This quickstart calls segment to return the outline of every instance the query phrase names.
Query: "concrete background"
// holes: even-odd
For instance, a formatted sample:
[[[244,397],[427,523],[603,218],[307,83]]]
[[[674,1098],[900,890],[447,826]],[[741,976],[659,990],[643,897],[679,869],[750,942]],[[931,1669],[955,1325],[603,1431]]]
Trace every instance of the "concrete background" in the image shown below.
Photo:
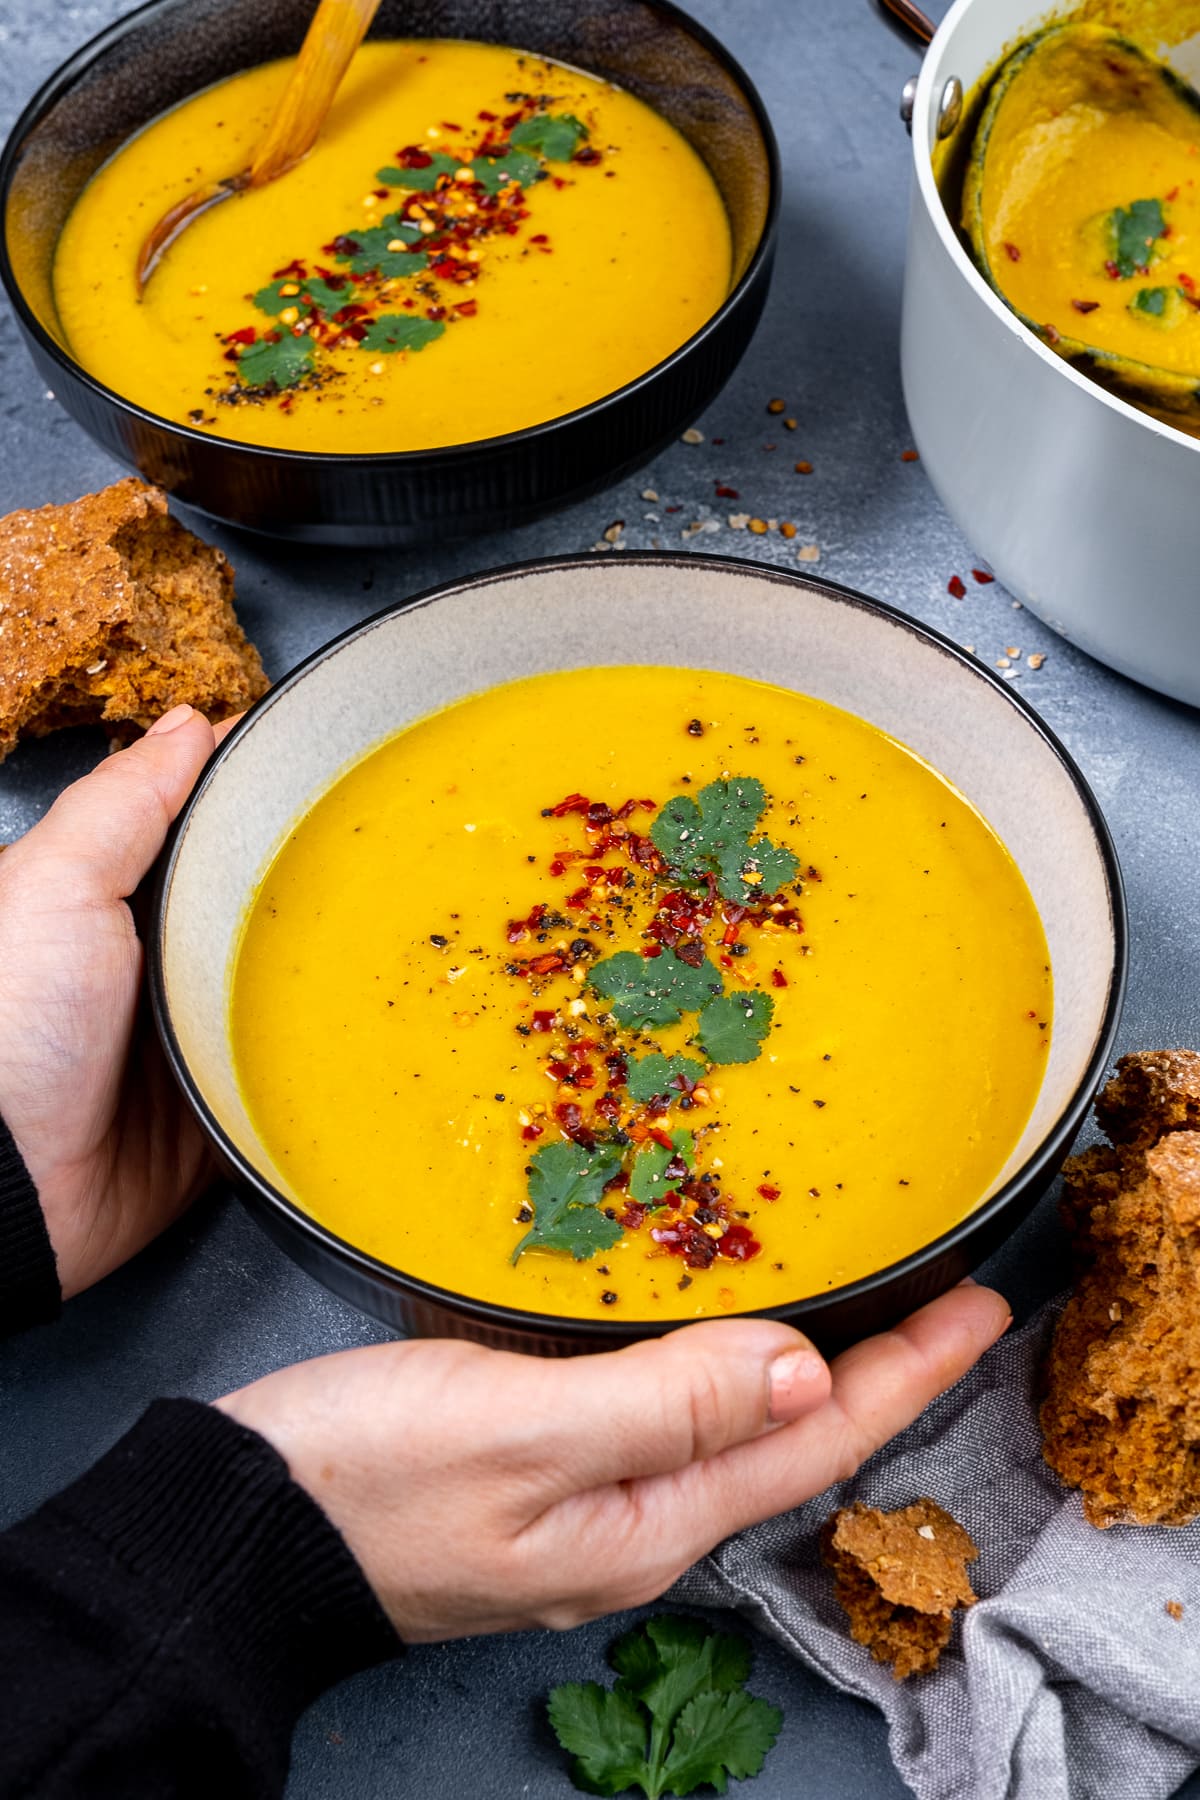
[[[700,424],[705,443],[675,445],[642,473],[594,500],[524,529],[408,553],[291,552],[217,531],[237,570],[240,615],[274,676],[360,617],[429,585],[498,563],[590,547],[620,517],[630,546],[720,551],[794,566],[796,544],[820,545],[819,572],[900,606],[992,661],[1019,645],[1019,688],[1077,757],[1110,819],[1128,883],[1134,953],[1121,1048],[1200,1042],[1200,957],[1194,860],[1200,743],[1194,714],[1111,675],[969,573],[979,558],[948,521],[918,464],[900,460],[909,438],[898,375],[898,330],[908,189],[908,143],[896,114],[900,86],[918,62],[877,23],[865,0],[691,0],[692,11],[724,38],[761,88],[781,141],[786,182],[779,260],[768,311],[740,371]],[[226,1195],[216,1195],[135,1264],[72,1306],[63,1324],[0,1350],[0,1521],[15,1518],[93,1459],[161,1392],[213,1397],[288,1361],[384,1335],[292,1268]],[[624,1621],[605,1621],[563,1636],[540,1633],[428,1648],[340,1687],[311,1708],[297,1735],[289,1800],[566,1796],[572,1791],[540,1706],[555,1681],[601,1677],[605,1647]],[[891,1768],[881,1718],[761,1641],[754,1688],[785,1708],[784,1735],[753,1790],[756,1800],[884,1800],[908,1792]],[[65,416],[36,380],[6,308],[0,312],[0,510],[76,497],[121,473]],[[119,0],[79,5],[0,2],[0,124],[4,127],[63,57],[125,8]],[[60,787],[103,753],[99,735],[74,733],[22,749],[0,770],[0,840],[29,827]],[[985,1272],[1025,1311],[1062,1281],[1062,1250],[1052,1197]],[[738,488],[736,509],[796,522],[795,542],[731,531],[715,482]],[[781,396],[800,426],[789,434],[764,409]],[[692,522],[718,518],[720,529],[682,536]],[[946,592],[951,573],[966,580],[964,601]]]

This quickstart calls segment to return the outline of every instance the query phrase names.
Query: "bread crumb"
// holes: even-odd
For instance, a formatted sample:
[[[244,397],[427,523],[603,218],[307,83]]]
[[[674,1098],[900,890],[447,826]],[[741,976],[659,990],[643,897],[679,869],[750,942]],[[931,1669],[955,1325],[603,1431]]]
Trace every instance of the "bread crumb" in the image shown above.
[[[1059,1321],[1046,1363],[1046,1396],[1040,1412],[1045,1459],[1068,1485],[1081,1489],[1085,1517],[1098,1528],[1117,1523],[1186,1525],[1200,1515],[1200,1104],[1200,1056],[1186,1049],[1123,1056],[1096,1104],[1096,1117],[1109,1140],[1066,1162],[1062,1208],[1080,1270],[1074,1291]]]
[[[868,1648],[876,1662],[891,1663],[896,1680],[933,1670],[950,1638],[955,1610],[972,1605],[976,1598],[965,1567],[979,1555],[973,1540],[958,1522],[932,1499],[921,1498],[905,1508],[886,1513],[857,1502],[833,1515],[822,1530],[821,1557],[833,1571],[836,1597],[848,1616],[852,1639]]]
[[[181,703],[190,704],[215,723],[243,709],[268,686],[257,652],[242,633],[233,609],[233,572],[223,552],[206,544],[171,517],[162,490],[130,477],[78,501],[12,513],[0,520],[0,760],[24,737],[41,736],[68,725],[102,723],[124,738]]]

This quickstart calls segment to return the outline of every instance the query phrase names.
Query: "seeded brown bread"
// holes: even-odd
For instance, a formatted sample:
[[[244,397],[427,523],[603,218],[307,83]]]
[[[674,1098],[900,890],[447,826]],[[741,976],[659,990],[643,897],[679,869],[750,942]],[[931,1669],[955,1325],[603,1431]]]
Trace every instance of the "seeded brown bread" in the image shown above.
[[[1097,1102],[1096,1115],[1113,1142],[1071,1159],[1065,1167],[1064,1218],[1074,1238],[1080,1276],[1057,1328],[1045,1368],[1046,1396],[1040,1412],[1046,1460],[1069,1485],[1081,1488],[1085,1516],[1097,1527],[1120,1523],[1185,1525],[1200,1515],[1200,1056],[1184,1049],[1125,1056]]]
[[[171,518],[162,491],[131,478],[72,503],[13,513],[0,520],[0,760],[24,737],[42,735],[66,725],[103,722],[119,733],[146,727],[170,707],[186,701],[215,722],[242,709],[268,686],[257,652],[244,636],[233,611],[233,574],[226,558]]]
[[[849,1618],[852,1638],[869,1649],[876,1661],[891,1663],[896,1680],[934,1669],[950,1637],[955,1609],[973,1605],[975,1598],[965,1566],[979,1554],[967,1531],[932,1499],[924,1498],[889,1514],[857,1502],[833,1515],[823,1528],[821,1554],[833,1571],[836,1596]]]

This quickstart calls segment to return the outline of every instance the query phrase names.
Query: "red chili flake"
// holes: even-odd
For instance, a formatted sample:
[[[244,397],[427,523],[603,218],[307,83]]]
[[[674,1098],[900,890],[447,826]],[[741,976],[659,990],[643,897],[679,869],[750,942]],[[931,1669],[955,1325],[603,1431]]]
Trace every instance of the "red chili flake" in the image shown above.
[[[1121,279],[1121,272],[1119,267],[1115,260],[1108,259],[1105,263],[1104,267],[1110,279]]]
[[[778,989],[786,988],[788,985],[787,977],[782,970],[777,967],[771,971],[771,981],[773,986]]]
[[[498,115],[486,109],[480,109],[477,114],[478,119],[488,123],[493,122],[497,119]]]
[[[957,574],[952,574],[947,583],[947,590],[955,599],[961,599],[965,597],[966,591],[965,585]]]
[[[544,244],[549,242],[548,234],[542,233],[531,235],[529,242],[533,244]]]
[[[1165,194],[1164,198],[1170,203],[1177,199],[1180,191],[1178,186],[1175,186]]]
[[[1020,261],[1021,257],[1021,252],[1018,246],[1009,241],[1005,241],[1004,246],[1005,251],[1009,259],[1015,263]]]
[[[734,963],[733,958],[726,954],[722,954],[718,959],[721,967],[727,970],[734,968]]]
[[[1078,313],[1086,315],[1098,309],[1100,302],[1093,300],[1085,300],[1073,299],[1070,304]]]
[[[760,1253],[762,1247],[746,1226],[736,1224],[728,1227],[717,1243],[718,1254],[727,1259],[744,1261],[751,1259]]]
[[[571,1072],[569,1064],[559,1059],[552,1059],[546,1066],[547,1073],[557,1081],[562,1082]]]
[[[642,957],[647,960],[657,959],[662,953],[662,948],[660,944],[654,943],[643,945],[641,952]]]
[[[430,167],[433,159],[431,154],[415,145],[408,145],[397,152],[397,160],[403,167],[413,169],[424,169]]]
[[[344,324],[368,315],[371,309],[366,306],[358,303],[350,302],[338,309],[332,316],[334,323]]]
[[[285,266],[274,271],[272,279],[276,280],[291,277],[301,281],[307,278],[307,271],[304,263],[298,257]]]
[[[532,1015],[531,1030],[536,1033],[549,1033],[553,1028],[556,1015],[553,1010],[535,1010]]]
[[[651,798],[643,798],[638,802],[643,810],[651,813],[657,811],[657,802]]]
[[[528,967],[535,976],[560,971],[565,965],[565,959],[561,953],[553,952],[530,959]]]
[[[615,1052],[606,1056],[605,1063],[610,1083],[614,1087],[623,1086],[627,1083],[628,1067],[626,1058],[619,1053]]]
[[[902,451],[900,460],[907,463],[919,461],[919,452],[915,449],[909,448]]]
[[[522,1128],[522,1138],[526,1141],[534,1141],[542,1135],[544,1130],[542,1126],[532,1123]]]
[[[327,244],[321,247],[325,254],[353,256],[359,253],[361,247],[358,241],[352,237],[343,234],[336,237]]]
[[[585,145],[576,152],[571,161],[587,166],[595,165],[601,161],[601,153],[592,146]]]
[[[993,583],[995,579],[994,575],[987,571],[981,569],[973,568],[971,572],[973,578],[979,585],[987,585]]]
[[[596,1101],[594,1109],[597,1115],[611,1121],[617,1118],[620,1112],[620,1102],[613,1094],[605,1094]]]
[[[736,500],[740,497],[739,491],[730,486],[719,483],[715,487],[715,492],[717,497]]]
[[[564,903],[569,909],[576,910],[589,904],[590,898],[590,889],[585,885],[568,895]]]
[[[595,1141],[593,1133],[584,1126],[582,1109],[576,1103],[564,1103],[555,1106],[555,1115],[565,1135],[589,1149],[593,1146]]]
[[[1057,344],[1060,340],[1060,334],[1056,327],[1050,323],[1045,323],[1042,328],[1046,341],[1051,344]]]
[[[636,1230],[640,1228],[645,1219],[648,1208],[639,1202],[629,1202],[621,1216],[620,1221],[627,1230]]]
[[[611,808],[602,802],[596,802],[588,806],[586,814],[586,821],[589,828],[602,826],[612,822],[614,815]]]
[[[385,188],[377,188],[372,191],[375,197],[382,200],[390,198],[392,190]]]
[[[432,321],[444,320],[446,309],[439,305],[434,305],[426,308],[425,313],[426,318]]]
[[[230,344],[251,345],[256,341],[257,332],[255,327],[251,326],[233,331],[226,335],[223,341]]]
[[[440,278],[453,278],[458,274],[459,264],[454,258],[440,257],[430,265],[430,273],[434,276]]]
[[[461,131],[463,127],[459,124],[454,122],[443,120],[441,124],[442,129],[453,131]]]
[[[682,504],[673,504],[665,507],[663,511],[667,514],[675,514],[682,510]]]
[[[769,1184],[763,1184],[758,1186],[757,1191],[758,1195],[769,1202],[773,1202],[779,1199],[782,1191],[778,1188]]]
[[[739,927],[735,922],[727,925],[722,935],[721,942],[727,946],[737,942],[739,935]]]
[[[563,817],[576,812],[586,813],[590,805],[589,797],[576,792],[568,795],[562,800],[548,809],[549,816],[556,817]]]
[[[1177,277],[1178,283],[1185,291],[1189,295],[1194,293],[1196,289],[1196,282],[1188,273],[1180,272]]]

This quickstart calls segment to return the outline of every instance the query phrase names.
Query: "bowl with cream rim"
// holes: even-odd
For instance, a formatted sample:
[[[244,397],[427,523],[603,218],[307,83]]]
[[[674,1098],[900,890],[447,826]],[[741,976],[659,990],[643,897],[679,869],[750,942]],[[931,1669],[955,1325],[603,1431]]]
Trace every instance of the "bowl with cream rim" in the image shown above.
[[[618,561],[566,558],[503,569],[432,592],[354,628],[278,683],[219,747],[175,828],[162,869],[149,954],[155,1016],[175,1073],[222,1162],[265,1230],[321,1282],[392,1326],[556,1354],[628,1342],[698,1317],[745,1311],[788,1319],[828,1348],[888,1325],[963,1276],[1010,1232],[1050,1184],[1100,1081],[1112,1047],[1125,975],[1125,910],[1113,845],[1085,782],[1063,749],[1008,686],[932,631],[834,584],[722,558],[631,555]]]
[[[773,132],[754,88],[726,51],[668,0],[608,0],[582,10],[566,0],[442,0],[433,8],[385,0],[311,153],[284,177],[205,212],[167,252],[139,300],[133,271],[151,223],[192,186],[233,174],[248,163],[286,80],[307,19],[278,0],[153,0],[81,48],[39,91],[13,129],[0,162],[0,272],[37,369],[73,417],[113,455],[203,514],[301,542],[400,544],[530,519],[612,482],[673,438],[722,387],[749,341],[768,289],[780,189]]]

